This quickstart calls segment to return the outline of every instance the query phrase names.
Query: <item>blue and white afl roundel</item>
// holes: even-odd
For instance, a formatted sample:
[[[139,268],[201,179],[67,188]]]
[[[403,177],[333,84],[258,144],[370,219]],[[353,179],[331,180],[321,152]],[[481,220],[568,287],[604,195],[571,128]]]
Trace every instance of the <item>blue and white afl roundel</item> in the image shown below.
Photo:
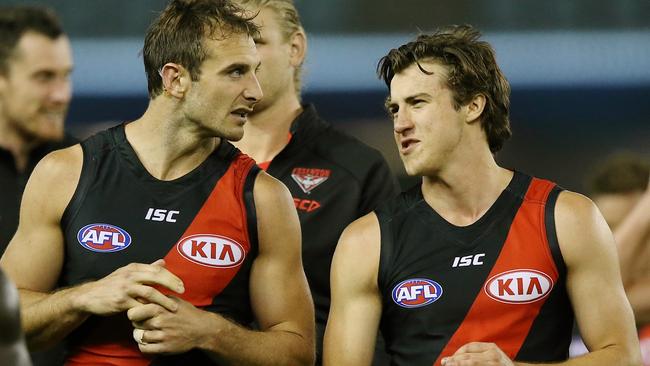
[[[114,252],[126,249],[131,243],[131,236],[123,229],[113,225],[101,223],[93,223],[85,226],[79,230],[77,237],[79,243],[87,249],[97,252]]]
[[[409,279],[401,282],[395,286],[392,292],[393,301],[398,305],[405,308],[415,308],[428,305],[438,300],[443,292],[441,285],[434,281],[423,278],[416,278],[414,279]]]

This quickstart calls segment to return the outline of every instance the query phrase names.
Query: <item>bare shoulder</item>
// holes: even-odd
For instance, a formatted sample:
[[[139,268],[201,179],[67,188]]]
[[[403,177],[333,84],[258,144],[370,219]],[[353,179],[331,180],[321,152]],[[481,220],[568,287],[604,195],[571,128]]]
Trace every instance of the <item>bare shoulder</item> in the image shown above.
[[[57,223],[63,211],[68,204],[76,188],[80,176],[83,163],[83,152],[79,144],[67,148],[54,151],[45,156],[37,165],[31,175],[26,187],[21,206],[21,216],[19,227],[24,223],[32,224],[50,222]]]
[[[372,212],[352,222],[344,231],[337,246],[337,251],[343,252],[355,256],[360,256],[367,255],[374,252],[379,252],[380,234],[378,219],[375,213]]]
[[[378,219],[373,211],[353,222],[345,229],[340,238],[335,251],[332,267],[331,277],[334,283],[346,283],[348,279],[353,279],[358,285],[367,290],[377,290],[377,276],[379,267],[380,245],[380,233]],[[336,281],[337,277],[340,281]]]
[[[615,250],[612,234],[609,228],[597,207],[590,199],[585,196],[575,192],[567,191],[562,191],[558,197],[555,209],[555,216],[556,228],[559,244],[567,265],[574,261],[584,257],[584,253],[592,253],[604,250],[608,252]]]
[[[278,201],[282,202],[291,197],[290,193],[284,184],[264,171],[258,173],[255,181],[254,190],[254,194],[256,203],[268,204],[279,203]]]
[[[70,147],[60,150],[53,151],[47,155],[39,162],[34,170],[33,175],[36,174],[39,180],[57,181],[58,180],[64,179],[68,181],[72,178],[78,178],[82,169],[83,161],[83,153],[81,145],[77,144]],[[72,181],[76,183],[76,179]]]
[[[564,190],[559,194],[555,210],[555,214],[560,216],[564,219],[579,219],[585,216],[590,216],[598,213],[598,210],[593,202],[587,197],[576,192]]]

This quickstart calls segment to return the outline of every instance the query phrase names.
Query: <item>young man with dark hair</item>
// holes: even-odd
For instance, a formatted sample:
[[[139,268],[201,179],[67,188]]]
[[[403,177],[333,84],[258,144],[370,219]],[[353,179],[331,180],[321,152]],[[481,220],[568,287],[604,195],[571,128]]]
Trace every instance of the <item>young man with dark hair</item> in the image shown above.
[[[380,324],[393,365],[429,366],[554,364],[577,365],[639,365],[639,353],[632,312],[623,290],[611,233],[594,204],[582,195],[563,190],[551,182],[497,166],[494,155],[510,135],[509,112],[509,85],[498,67],[491,45],[479,39],[480,33],[467,25],[442,29],[394,49],[379,62],[379,74],[391,91],[386,106],[393,120],[396,143],[408,175],[422,176],[422,183],[348,226],[340,239],[332,264],[332,305],[325,337],[325,365],[369,365],[377,329]],[[588,355],[567,361],[574,313],[591,351]]]
[[[71,98],[70,74],[73,66],[70,43],[54,13],[47,8],[17,6],[11,7],[1,6],[0,11],[0,254],[1,256],[17,228],[20,201],[28,178],[38,161],[51,151],[69,146],[75,143],[74,139],[64,135],[64,121]]]
[[[319,116],[314,105],[301,103],[301,74],[307,48],[307,38],[293,0],[237,0],[255,16],[254,20],[260,27],[260,37],[255,40],[262,62],[258,76],[265,97],[255,108],[248,124],[244,126],[244,137],[234,144],[255,159],[266,172],[283,182],[291,193],[301,223],[303,248],[302,253],[305,271],[315,303],[317,346],[317,364],[321,363],[322,338],[327,320],[330,301],[329,271],[332,257],[338,238],[346,225],[375,209],[379,203],[396,195],[399,188],[385,160],[378,151],[335,129]],[[378,352],[375,365],[388,365],[380,360],[383,355]]]
[[[182,365],[235,364],[240,365],[313,364],[313,306],[301,263],[299,222],[286,187],[256,167],[253,160],[238,151],[229,141],[241,139],[248,115],[263,96],[255,72],[261,63],[253,40],[258,35],[256,25],[228,0],[173,0],[148,29],[143,54],[149,85],[150,103],[143,116],[133,122],[104,131],[75,146],[48,155],[36,168],[26,190],[19,229],[0,264],[21,291],[25,334],[34,347],[67,338],[69,348],[67,364]],[[253,320],[260,326],[260,332],[244,328]],[[65,288],[50,293],[57,282]]]

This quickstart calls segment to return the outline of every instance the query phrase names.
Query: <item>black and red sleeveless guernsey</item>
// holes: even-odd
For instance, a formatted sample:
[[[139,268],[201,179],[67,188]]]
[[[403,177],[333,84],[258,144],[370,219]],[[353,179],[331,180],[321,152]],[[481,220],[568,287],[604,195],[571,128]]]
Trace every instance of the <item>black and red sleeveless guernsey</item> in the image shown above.
[[[170,181],[161,181],[151,176],[142,165],[126,138],[123,125],[100,133],[83,142],[83,167],[77,189],[63,215],[61,223],[65,238],[65,259],[60,280],[61,286],[70,286],[99,279],[130,263],[150,263],[164,257],[168,269],[184,281],[185,293],[178,296],[205,310],[217,313],[240,324],[248,324],[253,320],[248,291],[250,269],[257,252],[257,234],[253,190],[254,180],[259,170],[252,160],[224,140],[200,166],[183,177]],[[193,351],[179,355],[153,358],[143,356],[132,338],[132,327],[125,314],[109,317],[91,317],[68,337],[67,365],[213,365],[201,351]]]
[[[383,300],[381,327],[393,366],[423,366],[440,365],[442,357],[450,356],[463,345],[472,341],[496,343],[509,357],[517,361],[547,362],[567,359],[573,321],[573,314],[565,287],[566,269],[559,248],[555,231],[554,208],[560,188],[550,182],[515,172],[514,177],[489,210],[477,222],[465,227],[454,226],[437,214],[423,199],[419,185],[376,210],[381,232],[381,250],[378,283]]]

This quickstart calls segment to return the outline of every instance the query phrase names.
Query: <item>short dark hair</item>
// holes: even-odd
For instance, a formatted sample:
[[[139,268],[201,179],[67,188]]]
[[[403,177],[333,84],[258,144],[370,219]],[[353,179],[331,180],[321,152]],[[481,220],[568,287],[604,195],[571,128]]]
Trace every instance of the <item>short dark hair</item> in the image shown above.
[[[446,82],[448,88],[453,92],[454,108],[458,109],[480,93],[486,97],[486,105],[482,115],[482,127],[486,133],[490,150],[494,153],[500,150],[505,142],[511,135],[509,116],[510,100],[510,85],[496,63],[495,52],[488,42],[479,40],[481,33],[469,25],[443,27],[431,34],[421,34],[413,41],[392,50],[378,62],[377,75],[385,82],[389,89],[393,77],[413,64],[417,64],[422,72],[429,73],[421,66],[420,61],[432,60],[440,63],[449,69],[449,75]]]
[[[587,185],[590,195],[594,196],[601,194],[620,194],[645,191],[648,186],[650,178],[650,161],[642,156],[631,153],[618,153],[606,159],[595,168],[588,180]]]
[[[0,6],[0,74],[6,75],[8,71],[8,62],[21,38],[26,32],[34,32],[45,36],[51,39],[56,39],[64,33],[59,20],[55,13],[50,8],[35,6]]]
[[[200,74],[200,67],[207,55],[203,42],[205,38],[218,39],[225,39],[234,33],[243,33],[255,38],[260,32],[252,21],[252,17],[246,17],[244,9],[227,0],[173,0],[162,12],[149,28],[144,42],[143,55],[145,70],[147,76],[149,96],[153,99],[163,91],[162,81],[159,72],[164,65],[169,62],[178,63],[188,70],[193,81],[199,80]]]

